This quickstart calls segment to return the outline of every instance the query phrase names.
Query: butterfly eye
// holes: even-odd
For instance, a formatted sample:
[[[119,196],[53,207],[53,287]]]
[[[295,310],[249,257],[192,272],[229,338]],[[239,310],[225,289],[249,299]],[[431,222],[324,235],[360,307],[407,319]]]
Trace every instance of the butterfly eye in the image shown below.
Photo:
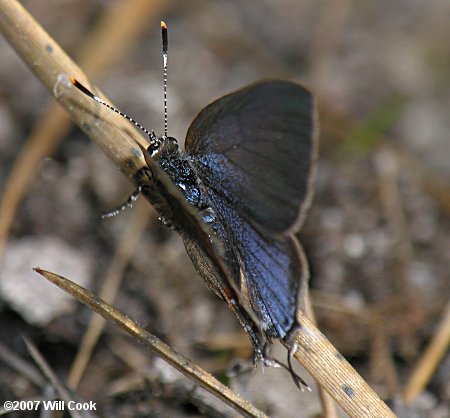
[[[178,143],[176,139],[172,137],[167,137],[163,139],[163,141],[162,148],[165,153],[171,153],[178,150]]]
[[[152,142],[147,148],[148,153],[153,157],[154,155],[158,153],[161,147],[161,144],[158,142]]]

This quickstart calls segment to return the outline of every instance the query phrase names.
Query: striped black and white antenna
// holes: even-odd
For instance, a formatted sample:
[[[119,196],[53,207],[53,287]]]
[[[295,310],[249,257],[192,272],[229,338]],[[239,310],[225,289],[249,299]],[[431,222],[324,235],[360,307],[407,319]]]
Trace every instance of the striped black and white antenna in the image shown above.
[[[111,105],[92,93],[91,91],[77,80],[71,76],[70,80],[73,85],[83,93],[97,102],[118,114],[134,124],[134,125],[148,136],[150,141],[151,145],[156,146],[159,141],[156,135],[153,130],[151,132],[134,119]]]
[[[83,93],[97,102],[118,114],[131,122],[149,137],[150,143],[154,148],[158,148],[161,142],[154,132],[148,130],[133,118],[124,113],[106,102],[99,97],[95,95],[86,87],[73,77],[70,78],[71,83]],[[168,50],[168,35],[167,26],[164,21],[161,21],[162,39],[163,69],[164,95],[164,133],[163,138],[167,138],[168,134],[168,123],[167,100],[167,72]]]
[[[168,32],[167,27],[164,21],[161,21],[162,39],[162,44],[163,66],[163,73],[164,95],[164,134],[163,138],[167,138],[168,134],[168,121],[167,98],[167,78],[168,56]]]

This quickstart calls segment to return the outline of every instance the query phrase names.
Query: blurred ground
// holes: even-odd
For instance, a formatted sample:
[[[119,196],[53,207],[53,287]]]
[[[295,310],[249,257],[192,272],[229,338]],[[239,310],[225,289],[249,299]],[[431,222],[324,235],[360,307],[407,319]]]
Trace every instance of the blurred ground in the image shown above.
[[[111,66],[96,82],[120,108],[160,134],[163,124],[161,53],[159,19],[164,19],[169,27],[169,134],[183,141],[187,127],[200,109],[214,99],[257,79],[286,78],[308,85],[317,93],[322,130],[316,197],[301,237],[312,266],[311,292],[320,328],[389,405],[394,406],[399,416],[441,418],[450,416],[450,356],[448,352],[428,385],[408,409],[402,409],[398,401],[416,363],[435,332],[450,296],[450,203],[448,191],[450,184],[450,45],[448,38],[450,3],[439,1],[306,1],[292,0],[243,2],[190,0],[166,6],[166,11],[149,21],[146,31],[119,62]],[[133,189],[119,172],[75,127],[63,140],[55,153],[42,161],[15,218],[1,265],[0,343],[31,364],[21,337],[25,335],[34,341],[57,374],[65,380],[91,313],[70,300],[60,302],[47,291],[32,290],[23,283],[37,281],[31,267],[46,267],[98,290],[127,224],[139,213],[135,208],[114,219],[102,221],[99,214],[120,204]],[[251,347],[228,309],[207,290],[189,262],[180,239],[152,218],[125,272],[116,304],[133,318],[206,369],[223,377],[232,365],[250,359]],[[77,390],[84,399],[98,401],[102,416],[170,417],[231,416],[229,410],[205,397],[163,363],[151,357],[112,326],[106,327]],[[17,57],[4,40],[0,38],[0,191],[30,132],[53,99]],[[283,371],[273,370],[234,377],[231,384],[273,417],[312,417],[320,411],[316,394],[300,394]],[[56,1],[22,2],[73,58],[85,38],[114,1]],[[40,395],[40,390],[23,374],[0,360],[0,399],[26,399]],[[44,299],[44,308],[34,301]]]

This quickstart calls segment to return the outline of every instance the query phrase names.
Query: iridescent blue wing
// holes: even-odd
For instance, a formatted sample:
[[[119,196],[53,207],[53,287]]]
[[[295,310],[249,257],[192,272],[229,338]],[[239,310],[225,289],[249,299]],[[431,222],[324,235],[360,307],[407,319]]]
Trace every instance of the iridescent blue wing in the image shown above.
[[[313,98],[309,91],[297,84],[283,81],[269,81],[255,84],[223,97],[203,109],[193,122],[188,131],[185,144],[186,151],[191,157],[200,178],[207,188],[211,188],[246,220],[257,225],[270,233],[285,234],[297,231],[300,227],[306,210],[311,200],[311,173],[316,152],[316,118]]]
[[[210,190],[210,198],[215,207],[227,234],[230,247],[234,249],[235,256],[240,268],[240,274],[239,283],[241,300],[251,307],[257,316],[260,328],[268,338],[284,338],[296,321],[297,302],[300,286],[305,282],[303,258],[303,252],[297,240],[292,236],[278,236],[268,235],[256,229],[244,219],[225,201],[214,191]]]

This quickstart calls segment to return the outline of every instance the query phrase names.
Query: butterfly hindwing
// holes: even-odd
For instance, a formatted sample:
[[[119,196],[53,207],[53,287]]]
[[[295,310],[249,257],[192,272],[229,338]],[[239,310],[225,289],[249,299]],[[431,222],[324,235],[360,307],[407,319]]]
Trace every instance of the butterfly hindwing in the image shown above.
[[[303,283],[303,266],[300,247],[294,236],[272,236],[258,230],[243,218],[219,196],[215,192],[211,192],[210,197],[220,216],[223,225],[241,272],[238,283],[242,302],[250,306],[257,316],[260,328],[268,338],[283,338],[293,326],[296,318],[297,300],[299,290]]]

